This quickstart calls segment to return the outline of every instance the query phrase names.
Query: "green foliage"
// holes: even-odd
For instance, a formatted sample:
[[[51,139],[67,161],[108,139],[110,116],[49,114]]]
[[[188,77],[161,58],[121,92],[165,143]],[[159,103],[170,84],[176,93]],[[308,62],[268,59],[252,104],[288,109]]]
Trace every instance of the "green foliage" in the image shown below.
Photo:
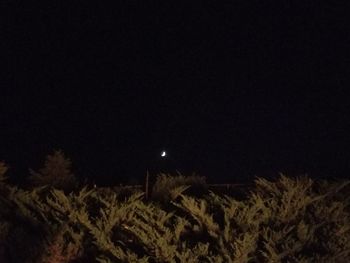
[[[185,176],[178,174],[177,176],[173,176],[166,174],[160,174],[157,178],[155,183],[152,189],[152,200],[160,202],[165,203],[169,202],[170,200],[174,200],[182,193],[188,189],[192,190],[190,194],[195,194],[200,195],[206,193],[207,189],[207,186],[205,177],[197,176],[198,175]]]
[[[277,181],[273,182],[260,178],[256,179],[256,186],[244,200],[238,200],[232,197],[211,193],[201,197],[190,196],[184,193],[186,186],[172,183],[173,196],[166,194],[172,201],[164,208],[157,203],[145,202],[143,193],[135,193],[127,197],[120,198],[119,194],[113,190],[84,188],[68,194],[61,190],[44,187],[26,191],[12,187],[8,195],[0,198],[0,262],[104,262],[235,262],[350,262],[350,239],[349,182],[315,182],[306,177],[292,178],[282,175]]]
[[[77,183],[77,181],[74,175],[71,170],[71,161],[65,156],[63,152],[59,150],[60,151],[54,151],[52,155],[47,155],[45,160],[44,167],[37,172],[30,169],[31,177],[30,175],[29,180],[33,186],[37,187],[38,186],[43,186],[48,185],[55,188],[60,189],[67,191],[70,191],[74,189]]]
[[[71,262],[77,259],[81,258],[83,250],[82,245],[82,232],[80,235],[75,233],[73,229],[67,225],[64,225],[57,230],[52,237],[51,240],[46,243],[45,251],[40,259],[40,263],[66,263]]]

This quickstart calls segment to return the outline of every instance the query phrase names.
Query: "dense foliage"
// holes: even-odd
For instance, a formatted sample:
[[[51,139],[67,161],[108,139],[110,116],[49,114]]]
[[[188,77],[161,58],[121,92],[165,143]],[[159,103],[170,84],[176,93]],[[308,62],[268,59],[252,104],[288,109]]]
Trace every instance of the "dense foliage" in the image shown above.
[[[258,177],[255,183],[255,188],[241,201],[212,192],[201,196],[188,195],[189,188],[180,186],[170,190],[177,195],[168,195],[168,202],[159,203],[145,200],[142,192],[135,193],[125,198],[120,196],[118,192],[104,189],[85,187],[70,193],[47,186],[26,190],[7,185],[0,189],[0,262],[38,262],[43,263],[86,262],[258,262],[350,262],[350,230],[349,197],[346,193],[349,189],[349,182],[315,182],[307,177],[291,178],[281,175],[278,181],[272,182]]]
[[[207,193],[208,187],[206,182],[206,178],[198,175],[185,176],[179,173],[175,176],[167,174],[162,173],[157,176],[155,184],[152,187],[151,196],[151,200],[156,202],[165,203],[169,202],[170,200],[174,200],[178,196],[184,191],[188,189],[187,193],[194,195],[202,195]]]

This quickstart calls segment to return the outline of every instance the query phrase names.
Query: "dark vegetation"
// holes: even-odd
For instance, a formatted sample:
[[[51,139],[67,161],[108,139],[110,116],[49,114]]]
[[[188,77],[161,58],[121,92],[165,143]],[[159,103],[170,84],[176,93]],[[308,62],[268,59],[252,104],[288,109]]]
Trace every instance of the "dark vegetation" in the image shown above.
[[[54,263],[79,262],[257,262],[350,262],[350,240],[349,181],[335,181],[313,180],[305,176],[292,178],[281,174],[279,178],[273,181],[257,178],[253,187],[240,190],[239,195],[226,195],[206,183],[205,178],[195,175],[189,176],[160,174],[153,186],[150,196],[146,200],[143,187],[97,187],[93,185],[80,185],[71,170],[71,162],[62,152],[57,151],[47,157],[44,167],[36,171],[31,171],[27,189],[9,184],[6,175],[8,168],[4,162],[0,162],[0,263],[23,262]]]

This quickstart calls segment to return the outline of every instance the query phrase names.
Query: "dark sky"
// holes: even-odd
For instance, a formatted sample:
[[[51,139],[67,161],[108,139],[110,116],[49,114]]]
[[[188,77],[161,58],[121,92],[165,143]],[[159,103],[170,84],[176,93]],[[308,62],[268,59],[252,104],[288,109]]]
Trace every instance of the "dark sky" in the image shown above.
[[[321,4],[310,0],[299,6],[292,1],[225,1],[206,1],[183,4],[177,1],[114,1],[120,4],[110,5],[103,3],[51,1],[45,4],[21,3],[17,1],[3,1],[1,49],[6,67],[2,73],[0,102],[0,159],[8,161],[17,177],[26,177],[28,167],[38,168],[46,155],[54,149],[62,149],[72,160],[77,175],[103,183],[132,182],[142,179],[148,169],[157,169],[161,162],[159,155],[162,149],[168,150],[171,169],[177,169],[186,173],[195,171],[208,177],[209,181],[220,182],[248,181],[254,176],[279,172],[306,173],[317,176],[348,176],[350,171],[349,158],[348,98],[350,59],[348,54],[350,39],[349,17],[346,8],[339,3]]]

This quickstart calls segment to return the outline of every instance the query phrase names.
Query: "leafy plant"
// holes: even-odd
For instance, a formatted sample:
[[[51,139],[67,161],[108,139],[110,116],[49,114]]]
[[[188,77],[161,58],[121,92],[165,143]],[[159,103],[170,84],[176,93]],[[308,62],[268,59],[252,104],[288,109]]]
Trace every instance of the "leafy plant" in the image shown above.
[[[62,226],[55,232],[50,241],[47,241],[45,251],[40,260],[40,263],[68,263],[74,261],[82,256],[82,242],[81,244],[82,235],[74,234],[72,239],[72,235],[75,231],[71,229],[69,225]]]
[[[155,184],[153,185],[151,197],[152,197],[152,200],[160,202],[165,203],[169,202],[171,200],[175,200],[179,194],[189,189],[188,193],[199,196],[204,194],[207,190],[207,186],[205,177],[198,176],[196,175],[186,176],[179,174],[176,176],[165,174],[160,174],[157,178]],[[182,191],[179,192],[180,188]]]
[[[174,180],[165,178],[162,185],[171,185],[166,193],[171,201],[164,206],[156,202],[145,202],[143,193],[135,193],[123,198],[113,189],[83,188],[69,193],[53,188],[47,187],[35,188],[28,191],[9,186],[9,194],[0,196],[0,262],[66,263],[71,262],[210,262],[345,262],[350,262],[350,218],[348,189],[350,185],[349,181],[329,182],[316,182],[307,177],[290,178],[282,174],[278,180],[272,182],[262,178],[256,178],[255,186],[244,200],[238,200],[229,196],[211,193],[201,196],[187,195],[189,185],[183,184],[179,186]]]

